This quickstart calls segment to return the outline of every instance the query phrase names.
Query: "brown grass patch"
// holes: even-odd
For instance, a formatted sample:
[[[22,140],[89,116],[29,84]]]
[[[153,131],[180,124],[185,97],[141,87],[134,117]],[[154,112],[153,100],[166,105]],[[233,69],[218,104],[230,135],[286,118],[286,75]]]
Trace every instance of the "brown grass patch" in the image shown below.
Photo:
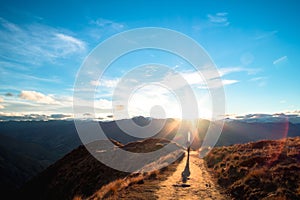
[[[300,199],[300,137],[290,138],[274,141],[261,141],[253,143],[233,145],[233,146],[214,148],[205,158],[208,168],[210,168],[215,175],[219,184],[227,189],[234,199]]]

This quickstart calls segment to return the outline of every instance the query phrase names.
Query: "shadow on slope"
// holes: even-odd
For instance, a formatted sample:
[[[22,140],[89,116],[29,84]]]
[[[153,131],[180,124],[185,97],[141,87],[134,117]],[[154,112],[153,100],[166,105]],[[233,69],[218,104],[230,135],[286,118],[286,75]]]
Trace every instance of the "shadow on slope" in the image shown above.
[[[130,173],[118,171],[103,164],[96,159],[88,152],[84,146],[81,146],[71,152],[51,166],[27,183],[20,191],[19,197],[33,199],[41,199],[45,200],[50,199],[61,200],[73,199],[76,195],[85,198],[90,196],[100,189],[102,186],[106,185],[115,180],[124,178],[130,175]],[[161,143],[166,142],[165,140],[157,139],[148,139],[143,142],[131,143],[127,146],[125,145],[120,148],[133,150],[136,152],[146,149],[147,151],[161,148]],[[90,144],[94,150],[99,152],[99,155],[107,153],[106,151],[114,151],[115,147],[111,148],[106,146],[107,142],[103,141],[98,141]],[[120,163],[130,166],[131,160],[122,160],[117,157],[111,157]],[[174,151],[182,152],[180,147],[173,143]],[[141,171],[136,173],[143,173],[142,169]],[[151,168],[151,163],[148,164]],[[162,161],[163,164],[166,161]]]

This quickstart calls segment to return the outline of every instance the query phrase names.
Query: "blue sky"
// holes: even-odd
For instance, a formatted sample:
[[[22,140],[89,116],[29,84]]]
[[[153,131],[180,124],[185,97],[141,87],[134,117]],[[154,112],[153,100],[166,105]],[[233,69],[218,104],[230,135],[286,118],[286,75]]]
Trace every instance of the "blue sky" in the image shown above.
[[[77,72],[85,57],[102,41],[117,33],[135,28],[148,27],[160,27],[172,29],[184,33],[198,42],[208,53],[222,74],[226,98],[226,113],[233,116],[254,113],[275,113],[300,114],[299,74],[300,32],[299,11],[300,3],[296,1],[178,1],[83,1],[2,1],[0,9],[0,115],[6,117],[62,118],[72,115],[72,101],[73,87]],[[130,55],[112,65],[110,70],[106,72],[105,80],[97,92],[97,106],[109,110],[111,106],[111,91],[122,75],[132,67],[143,62],[154,62],[167,64],[183,73],[189,71],[190,66],[183,64],[183,60],[155,51],[149,51],[134,55]],[[209,99],[202,90],[196,91],[203,110],[209,110]],[[107,112],[98,116],[104,118],[111,114]],[[152,88],[145,88],[141,96]],[[137,94],[134,104],[140,101]],[[97,84],[96,80],[91,80],[91,84]],[[133,114],[142,114],[142,112],[137,112]]]

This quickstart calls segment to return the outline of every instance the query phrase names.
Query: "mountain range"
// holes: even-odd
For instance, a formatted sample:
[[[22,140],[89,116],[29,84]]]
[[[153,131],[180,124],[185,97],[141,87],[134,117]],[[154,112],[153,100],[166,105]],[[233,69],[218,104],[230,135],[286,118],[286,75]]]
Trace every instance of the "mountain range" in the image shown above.
[[[0,122],[0,185],[0,191],[5,196],[4,194],[10,194],[21,187],[32,178],[55,162],[82,144],[73,121],[10,121],[6,122]],[[288,137],[300,136],[300,124],[295,124],[288,122],[254,122],[250,123],[241,121],[230,120],[225,122],[223,129],[216,146],[225,146],[264,139],[278,139]],[[131,119],[124,120],[105,122],[85,121],[79,122],[84,124],[88,127],[91,124],[99,123],[104,131],[108,138],[122,145],[142,140],[152,132],[145,128],[144,131],[138,132],[141,137],[136,137],[131,135],[120,129],[119,124],[128,128],[132,132],[137,131],[131,125]],[[139,126],[145,127],[152,121],[155,127],[164,127],[156,134],[151,136],[151,138],[163,138],[167,140],[172,140],[177,132],[181,122],[183,127],[180,131],[189,132],[189,121],[180,121],[176,119],[153,119],[141,117],[137,117],[132,120]],[[206,131],[211,123],[216,123],[206,120],[198,120],[198,135],[192,144],[192,148],[196,149],[200,147]],[[89,129],[85,130],[89,135]]]

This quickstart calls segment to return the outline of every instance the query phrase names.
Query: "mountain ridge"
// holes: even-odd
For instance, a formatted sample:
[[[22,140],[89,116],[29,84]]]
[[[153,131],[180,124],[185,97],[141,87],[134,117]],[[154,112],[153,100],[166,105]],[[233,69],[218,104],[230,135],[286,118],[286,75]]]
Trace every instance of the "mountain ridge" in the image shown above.
[[[0,147],[2,147],[2,151],[6,156],[2,155],[2,159],[3,163],[10,163],[9,165],[3,164],[0,170],[1,178],[0,185],[9,185],[9,187],[4,187],[0,190],[3,194],[7,191],[15,191],[25,182],[54,162],[61,158],[66,154],[82,144],[73,121],[19,122],[0,122]],[[233,121],[229,122],[225,122],[220,138],[217,142],[216,146],[226,146],[238,143],[245,143],[265,139],[278,139],[288,137],[300,136],[300,124],[286,123],[247,123],[239,121]],[[110,122],[101,122],[110,139],[123,145],[128,143],[137,141],[142,139],[124,133],[117,125],[115,121]],[[171,140],[177,132],[178,124],[178,120],[174,119],[168,119],[166,124],[162,130],[153,137],[165,138]],[[199,137],[194,140],[192,144],[192,148],[196,149],[200,147],[206,131],[211,122],[206,120],[200,120],[198,129]],[[142,124],[147,125],[150,119],[138,117],[135,121],[140,119]],[[13,140],[14,146],[6,146]],[[161,125],[160,119],[156,119],[157,124]],[[188,132],[187,125],[182,130]],[[7,167],[9,166],[22,166],[17,168]],[[12,178],[10,174],[19,174]],[[81,122],[84,123],[101,123],[99,122]],[[6,184],[8,179],[11,184]],[[124,123],[129,120],[123,120]]]

